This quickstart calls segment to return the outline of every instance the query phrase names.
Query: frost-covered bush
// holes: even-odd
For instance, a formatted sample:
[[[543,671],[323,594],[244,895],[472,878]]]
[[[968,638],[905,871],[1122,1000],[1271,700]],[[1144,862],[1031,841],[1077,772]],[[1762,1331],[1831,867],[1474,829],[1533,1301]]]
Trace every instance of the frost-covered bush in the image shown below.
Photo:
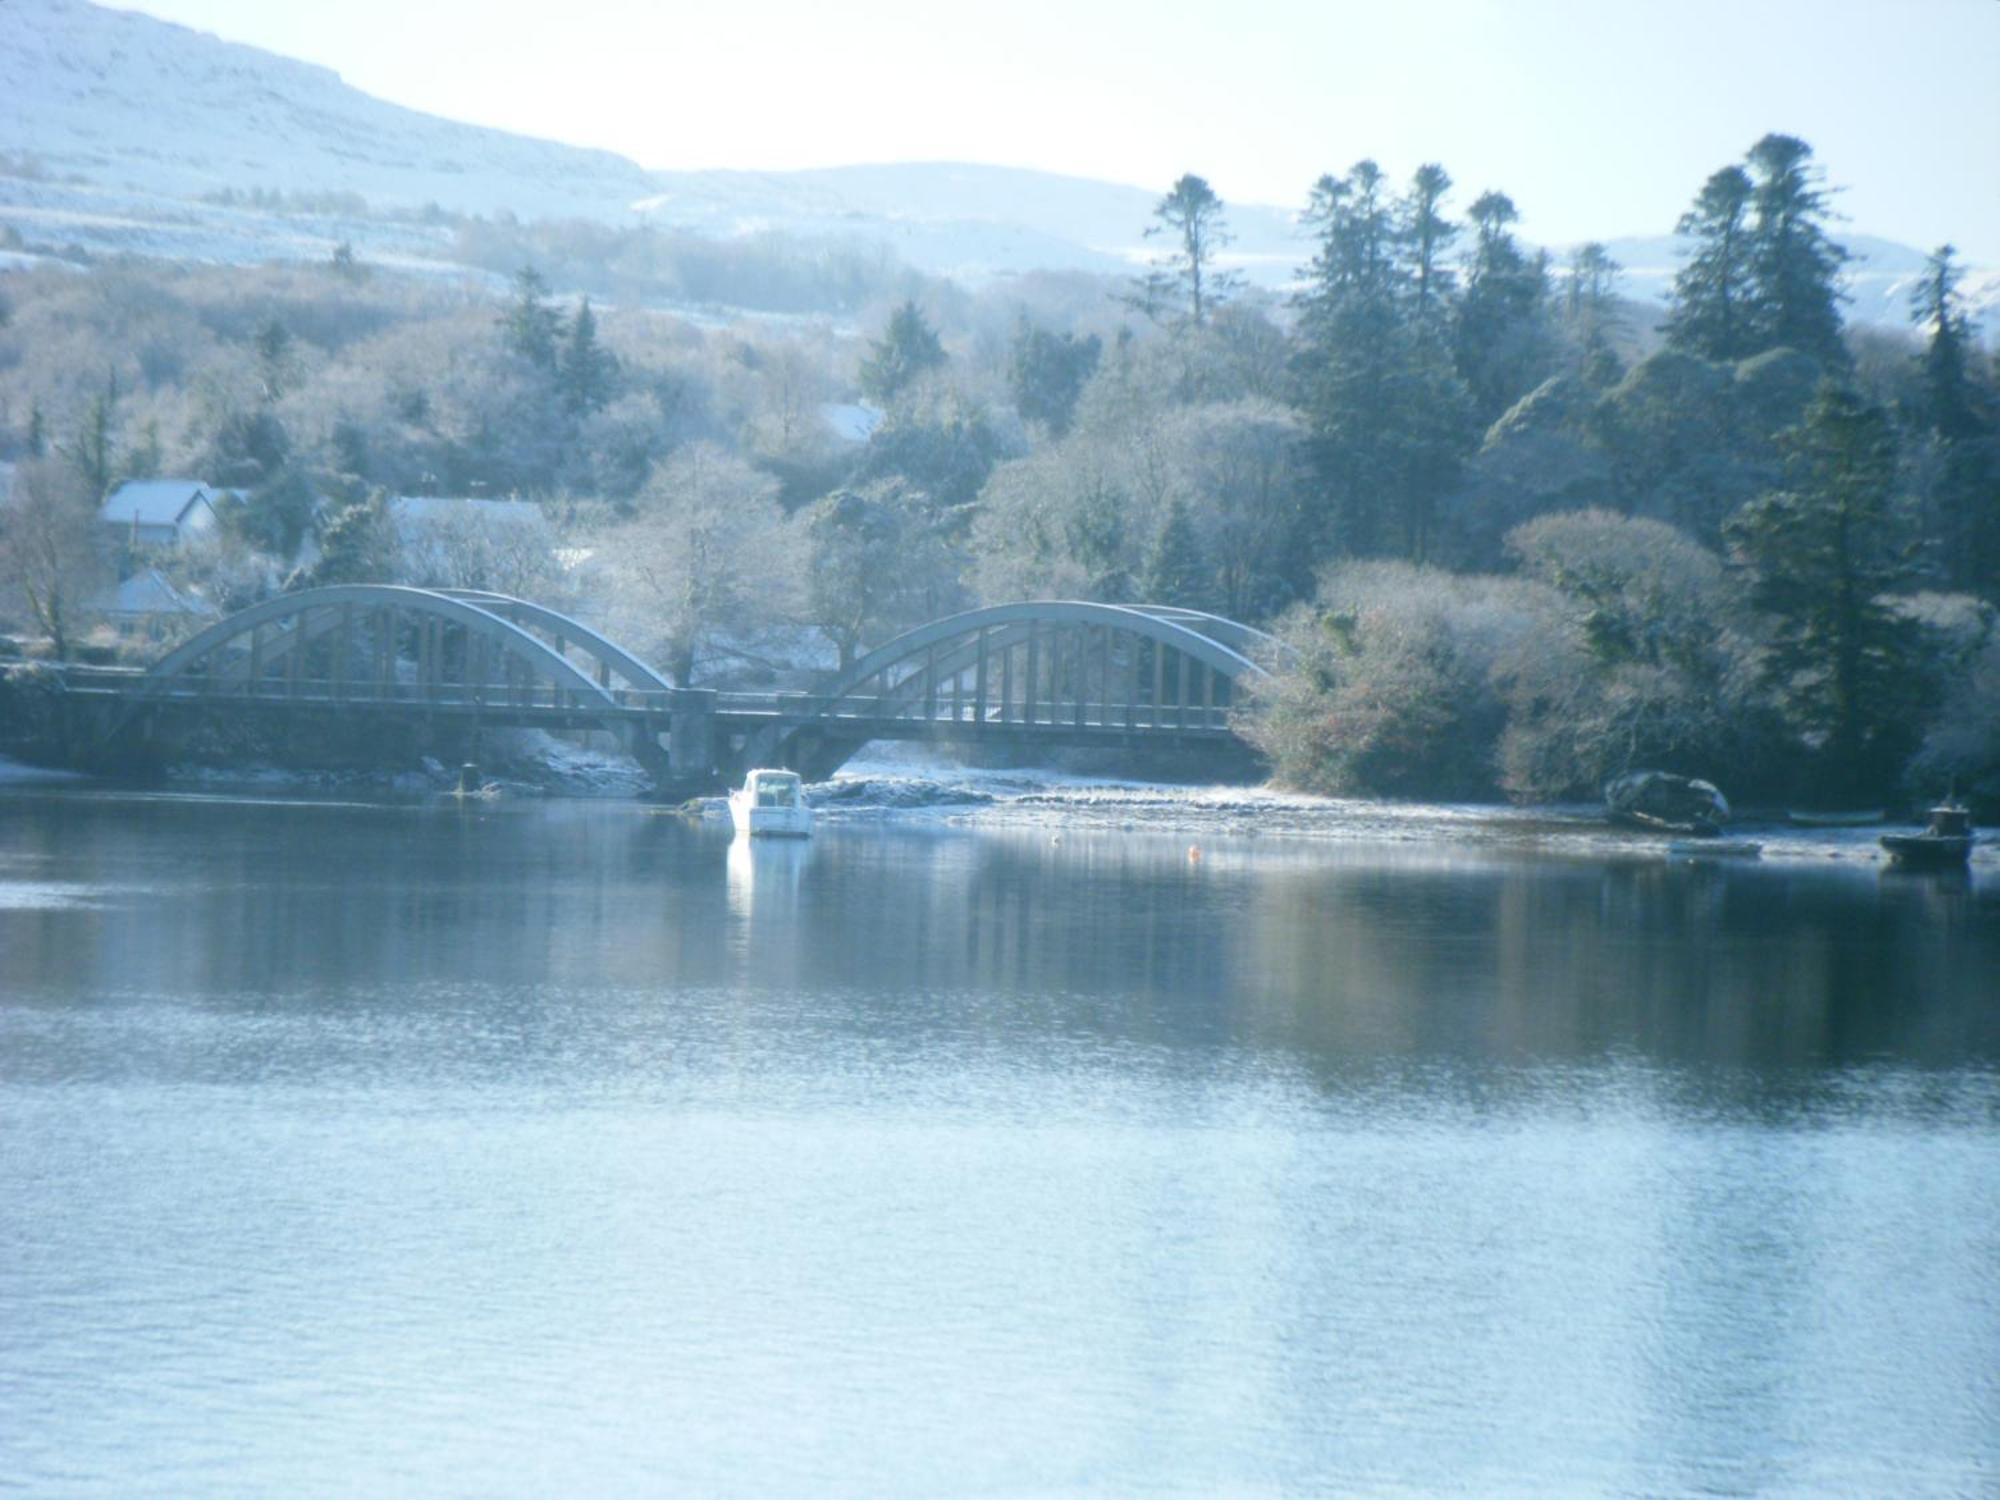
[[[1253,696],[1243,717],[1243,731],[1272,762],[1275,779],[1286,785],[1327,793],[1454,797],[1489,796],[1499,784],[1497,753],[1508,719],[1508,687],[1527,658],[1548,649],[1547,633],[1562,620],[1544,585],[1530,580],[1468,576],[1400,563],[1372,562],[1336,566],[1323,576],[1315,599],[1286,613],[1278,633],[1296,652]]]
[[[1770,773],[1779,730],[1759,697],[1760,635],[1739,581],[1708,548],[1666,523],[1592,510],[1543,516],[1511,532],[1506,545],[1527,576],[1547,586],[1537,605],[1554,613],[1538,633],[1540,648],[1517,662],[1507,689],[1511,713],[1501,752],[1504,785],[1517,798],[1593,797],[1609,778],[1633,769],[1663,769],[1705,777],[1739,793],[1754,787]]]

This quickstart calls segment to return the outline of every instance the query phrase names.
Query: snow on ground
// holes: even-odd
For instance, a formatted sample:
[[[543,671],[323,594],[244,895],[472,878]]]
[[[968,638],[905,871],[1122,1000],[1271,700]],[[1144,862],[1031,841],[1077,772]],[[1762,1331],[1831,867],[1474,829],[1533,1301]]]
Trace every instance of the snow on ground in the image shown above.
[[[27,765],[0,755],[0,786],[52,784],[86,780],[80,773]]]
[[[809,789],[809,800],[833,823],[896,822],[979,828],[1046,829],[1053,839],[1069,829],[1234,838],[1268,837],[1373,844],[1448,845],[1519,849],[1590,858],[1717,860],[1730,856],[1673,853],[1676,837],[1609,827],[1594,804],[1526,807],[1327,798],[1257,786],[1168,784],[1039,769],[979,770],[888,748],[851,762],[828,783]],[[1878,837],[1900,825],[1838,829],[1798,829],[1778,819],[1751,816],[1729,826],[1721,843],[1755,842],[1765,861],[1879,865],[1887,862]],[[1975,867],[2000,869],[2000,844],[1990,833],[1973,854]]]

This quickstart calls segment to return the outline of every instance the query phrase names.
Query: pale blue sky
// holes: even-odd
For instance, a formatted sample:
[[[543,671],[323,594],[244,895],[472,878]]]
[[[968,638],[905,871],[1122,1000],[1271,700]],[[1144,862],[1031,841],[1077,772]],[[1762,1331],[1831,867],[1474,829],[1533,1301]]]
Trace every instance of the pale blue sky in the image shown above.
[[[1489,186],[1511,194],[1532,237],[1550,243],[1668,230],[1706,176],[1772,129],[1812,143],[1852,227],[1927,247],[1951,238],[1974,260],[2000,266],[2000,0],[1427,0],[1421,4],[1214,0],[1011,0],[995,5],[926,0],[703,0],[123,0],[129,7],[327,66],[371,94],[434,113],[619,152],[653,168],[778,168],[905,160],[967,160],[1033,167],[1159,187],[1187,169],[1205,174],[1226,199],[1295,204],[1315,176],[1371,154],[1399,179],[1424,160],[1441,160],[1460,185],[1459,205]]]

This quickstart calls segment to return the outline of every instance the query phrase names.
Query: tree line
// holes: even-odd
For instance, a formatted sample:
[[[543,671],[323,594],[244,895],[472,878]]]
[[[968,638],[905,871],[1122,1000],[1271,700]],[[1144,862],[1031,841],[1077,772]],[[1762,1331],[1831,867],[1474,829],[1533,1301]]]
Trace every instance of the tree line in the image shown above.
[[[1845,327],[1827,188],[1804,142],[1772,134],[1701,185],[1680,225],[1688,250],[1662,317],[1619,295],[1619,266],[1595,243],[1557,260],[1519,238],[1517,205],[1493,189],[1456,208],[1457,184],[1435,163],[1398,185],[1370,160],[1313,183],[1302,225],[1311,250],[1289,295],[1249,288],[1230,262],[1227,204],[1191,173],[1162,196],[1149,229],[1159,254],[1130,283],[1048,273],[973,290],[913,275],[857,283],[858,325],[810,317],[695,323],[630,300],[556,297],[542,271],[519,265],[503,293],[388,274],[344,253],[323,266],[225,271],[129,264],[15,277],[0,327],[0,455],[17,464],[14,514],[80,515],[122,474],[185,472],[238,490],[216,542],[160,562],[228,608],[306,582],[407,574],[386,525],[385,494],[518,495],[541,503],[565,565],[462,539],[455,547],[454,582],[501,570],[509,587],[571,596],[688,681],[833,669],[894,630],[975,601],[1025,597],[1168,600],[1274,626],[1300,653],[1248,723],[1286,780],[1346,790],[1576,796],[1616,769],[1647,763],[1843,797],[1917,776],[1995,774],[1993,605],[2000,596],[2000,421],[1992,356],[1972,333],[1955,252],[1941,247],[1914,293],[1908,334]],[[506,227],[523,244],[602,246],[592,236]],[[7,523],[18,614],[28,525]]]

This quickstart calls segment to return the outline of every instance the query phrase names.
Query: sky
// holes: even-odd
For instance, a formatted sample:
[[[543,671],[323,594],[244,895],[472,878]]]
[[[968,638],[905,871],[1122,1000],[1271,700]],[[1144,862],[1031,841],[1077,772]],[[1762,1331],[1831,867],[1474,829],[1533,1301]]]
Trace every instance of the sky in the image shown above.
[[[120,0],[130,8],[332,68],[366,93],[435,114],[621,153],[648,167],[776,169],[917,160],[981,161],[1163,188],[1184,171],[1202,173],[1226,200],[1298,205],[1317,176],[1371,156],[1398,179],[1425,161],[1442,162],[1459,186],[1459,206],[1492,187],[1518,203],[1528,237],[1549,244],[1668,231],[1708,175],[1773,130],[1811,143],[1848,228],[1928,248],[1950,239],[1975,263],[2000,266],[2000,0],[1267,0],[1005,0],[699,0]]]

